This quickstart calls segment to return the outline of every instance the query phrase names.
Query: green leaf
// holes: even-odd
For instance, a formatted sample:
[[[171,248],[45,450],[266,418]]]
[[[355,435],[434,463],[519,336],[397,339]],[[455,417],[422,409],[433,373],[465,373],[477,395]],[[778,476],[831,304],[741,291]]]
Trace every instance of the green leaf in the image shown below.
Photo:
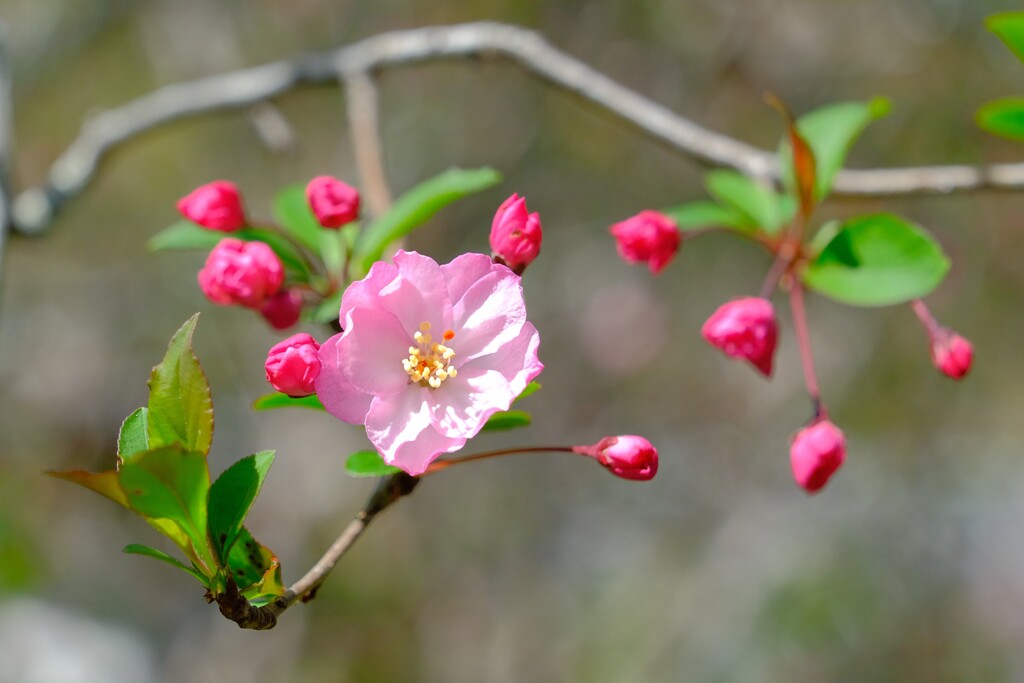
[[[324,299],[311,313],[311,318],[313,322],[320,323],[327,323],[338,320],[341,301],[344,291],[339,289],[338,291]]]
[[[985,131],[1017,141],[1024,141],[1024,98],[1012,97],[988,102],[978,109],[976,116],[977,124]]]
[[[228,567],[234,580],[244,596],[252,601],[259,596],[269,597],[283,594],[284,588],[280,581],[279,564],[275,555],[267,548],[258,542],[246,528],[241,527],[236,541],[229,553]]]
[[[272,210],[275,220],[295,238],[307,248],[319,254],[321,235],[326,232],[316,219],[306,199],[305,188],[300,185],[292,185],[281,190],[275,197]]]
[[[285,394],[276,392],[259,397],[254,401],[252,406],[254,410],[268,410],[282,408],[292,408],[297,407],[314,409],[323,411],[325,409],[318,397],[314,395],[298,398],[289,397]]]
[[[124,421],[119,432],[118,443],[118,457],[122,460],[138,453],[150,450],[148,434],[148,408],[140,407],[128,416]]]
[[[1011,11],[996,14],[988,17],[985,22],[987,28],[998,36],[1013,52],[1019,60],[1024,61],[1024,12],[1018,11]]]
[[[533,394],[542,388],[542,386],[539,382],[531,381],[527,385],[524,389],[514,400],[514,402],[524,399],[529,396]]]
[[[130,544],[124,547],[123,552],[129,554],[135,554],[150,557],[167,563],[186,572],[198,580],[204,587],[209,588],[210,584],[209,578],[205,576],[192,567],[187,566],[175,558],[157,549],[141,544]]]
[[[753,233],[754,229],[749,218],[732,209],[710,200],[698,200],[664,210],[663,213],[673,219],[677,224],[681,231],[691,231],[714,227],[724,227],[748,233]]]
[[[759,228],[770,235],[776,233],[783,223],[783,215],[778,196],[771,188],[764,186],[736,171],[723,169],[709,172],[705,177],[705,184],[710,194],[721,203],[738,214],[748,228]]]
[[[209,537],[219,560],[223,566],[228,555],[237,538],[243,523],[252,505],[262,486],[275,455],[273,451],[262,451],[241,459],[224,471],[212,485],[209,492],[208,513]]]
[[[533,419],[530,414],[521,410],[508,410],[493,414],[484,425],[482,429],[485,431],[502,431],[530,425]]]
[[[828,105],[801,116],[797,121],[797,129],[812,150],[816,164],[816,199],[821,200],[830,192],[835,176],[842,167],[849,150],[862,131],[872,122],[888,114],[892,105],[884,98],[874,98],[865,102],[845,102]],[[783,178],[792,187],[792,155],[790,151],[790,144],[787,140],[780,145],[779,156],[783,171]]]
[[[862,306],[880,306],[904,302],[927,295],[943,280],[949,268],[949,261],[939,245],[927,232],[897,216],[889,214],[876,214],[856,218],[846,222],[815,260],[802,273],[803,282],[809,287],[840,302]]]
[[[171,523],[180,528],[188,542],[183,545],[181,536],[170,536],[187,555],[201,565],[212,567],[214,563],[207,536],[207,502],[210,484],[205,456],[201,453],[184,451],[175,445],[138,454],[122,464],[119,474],[120,482],[131,508],[148,519]]]
[[[379,477],[397,473],[403,470],[385,463],[380,455],[375,451],[358,451],[349,456],[345,465],[346,470],[349,475],[355,477]]]
[[[807,247],[808,253],[817,257],[835,237],[843,226],[841,222],[837,220],[830,220],[820,226],[815,234],[809,241]]]
[[[209,387],[202,369],[191,347],[192,336],[198,317],[197,313],[185,323],[172,338],[163,361],[153,369],[149,383],[150,390],[147,427],[148,441],[152,448],[180,443],[184,450],[196,452],[204,455],[209,452],[213,429],[213,410]]]
[[[149,251],[174,250],[210,250],[222,240],[228,237],[249,241],[261,241],[267,244],[279,257],[294,279],[305,281],[309,279],[309,268],[296,247],[281,235],[265,229],[247,228],[227,233],[207,229],[188,221],[179,221],[150,239],[148,245]]]
[[[129,509],[129,503],[119,481],[118,472],[113,470],[97,473],[80,470],[73,470],[69,471],[51,471],[46,473],[50,476],[75,483],[107,498]]]
[[[372,222],[365,230],[356,244],[352,264],[359,272],[352,273],[354,278],[361,277],[368,272],[373,263],[381,259],[388,245],[406,235],[429,220],[441,209],[459,199],[492,187],[501,181],[501,175],[493,169],[487,167],[469,170],[453,168],[417,185],[397,199],[389,211]]]

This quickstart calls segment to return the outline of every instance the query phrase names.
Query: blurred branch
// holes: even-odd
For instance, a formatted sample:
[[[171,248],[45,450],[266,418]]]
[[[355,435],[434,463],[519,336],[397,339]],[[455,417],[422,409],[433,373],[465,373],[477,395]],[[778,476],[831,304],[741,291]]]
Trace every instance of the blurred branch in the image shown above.
[[[267,605],[258,607],[252,605],[241,595],[233,581],[229,581],[226,592],[216,596],[219,609],[225,617],[237,623],[241,629],[267,630],[274,627],[280,615],[298,601],[307,602],[315,597],[316,592],[341,558],[352,546],[375,517],[389,506],[414,490],[420,479],[403,473],[398,473],[382,479],[367,503],[324,554],[306,574],[287,589],[285,593]]]
[[[605,109],[682,154],[709,165],[731,167],[749,175],[779,180],[775,154],[707,129],[628,88],[548,44],[538,33],[515,26],[484,22],[444,27],[433,27],[385,33],[336,50],[163,87],[120,107],[100,114],[85,123],[78,137],[53,165],[45,185],[22,192],[14,205],[13,222],[22,233],[37,233],[46,229],[63,203],[84,189],[91,181],[103,156],[112,148],[156,126],[221,109],[245,107],[275,97],[303,83],[316,84],[344,79],[345,74],[372,73],[381,69],[439,59],[488,57],[508,59],[536,77]],[[841,171],[834,185],[834,194],[849,196],[887,196],[978,191],[987,189],[1024,190],[1024,163],[983,166],[938,166]]]
[[[344,74],[343,80],[346,85],[349,125],[357,163],[371,216],[376,217],[386,212],[391,205],[392,197],[384,166],[381,140],[378,122],[378,97],[376,87],[370,74],[365,71],[360,70]]]
[[[11,159],[13,152],[13,112],[12,89],[12,67],[9,46],[9,31],[5,23],[0,22],[0,286],[2,288],[6,238],[11,221],[11,200],[10,185]]]

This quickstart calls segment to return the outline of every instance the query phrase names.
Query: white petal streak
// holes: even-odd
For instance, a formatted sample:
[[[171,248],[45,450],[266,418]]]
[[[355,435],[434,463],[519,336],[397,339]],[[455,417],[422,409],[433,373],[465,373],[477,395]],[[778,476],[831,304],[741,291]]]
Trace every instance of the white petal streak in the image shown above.
[[[450,438],[441,434],[431,426],[430,412],[424,397],[426,390],[419,387],[411,387],[406,391],[390,398],[375,398],[366,417],[367,436],[388,463],[401,468],[413,476],[421,474],[433,460],[441,454],[456,451],[465,444],[466,438]]]
[[[470,369],[465,371],[460,371],[457,377],[447,379],[440,388],[431,392],[428,397],[431,421],[438,432],[448,437],[470,438],[476,435],[490,416],[497,412],[508,409],[516,395],[503,375],[499,371],[482,369]]]
[[[478,356],[489,354],[518,335],[526,319],[526,313],[520,278],[503,266],[501,271],[493,271],[468,289],[465,294],[453,307],[453,313],[456,336],[451,345],[456,351],[456,367]]]

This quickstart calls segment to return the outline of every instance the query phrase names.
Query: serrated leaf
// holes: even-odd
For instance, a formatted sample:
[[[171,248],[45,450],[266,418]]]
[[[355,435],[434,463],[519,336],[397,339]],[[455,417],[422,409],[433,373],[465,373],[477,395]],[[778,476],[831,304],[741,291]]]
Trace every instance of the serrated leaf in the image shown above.
[[[175,250],[210,250],[222,240],[229,237],[247,241],[261,241],[267,244],[279,257],[293,279],[307,281],[309,277],[309,268],[297,249],[284,236],[268,230],[253,228],[246,228],[228,233],[216,231],[204,228],[188,221],[180,221],[150,238],[147,246],[150,251]]]
[[[314,409],[323,411],[325,409],[319,398],[315,395],[298,398],[294,398],[278,392],[274,392],[260,397],[254,401],[252,406],[254,410],[267,410],[283,408],[293,408],[297,407]]]
[[[769,234],[775,234],[784,222],[778,195],[771,188],[764,186],[736,171],[724,169],[708,172],[705,178],[705,184],[710,194],[721,204],[727,207],[740,216],[745,226],[749,228],[758,228]]]
[[[207,501],[210,488],[209,474],[204,454],[182,450],[180,446],[174,445],[138,454],[123,463],[118,473],[121,485],[131,508],[148,519],[162,523],[168,522],[180,528],[187,540],[187,544],[183,546],[181,537],[167,533],[196,564],[211,568],[214,564],[207,536]]]
[[[300,185],[291,185],[278,192],[274,199],[272,211],[275,219],[279,225],[307,248],[315,252],[320,253],[320,239],[325,230],[317,221],[307,201],[304,187]]]
[[[501,180],[501,175],[492,168],[482,168],[469,170],[453,168],[419,184],[404,194],[395,201],[390,210],[368,225],[357,242],[353,256],[353,266],[359,271],[352,274],[355,279],[366,274],[374,262],[380,260],[389,245],[425,223],[441,209],[459,199],[494,186]]]
[[[1019,60],[1024,61],[1024,12],[1018,11],[1010,11],[989,16],[985,21],[986,27],[1000,38],[1009,47]]]
[[[208,521],[209,535],[218,559],[223,566],[253,503],[261,488],[275,455],[273,451],[262,451],[241,459],[224,471],[210,487],[208,506]]]
[[[843,303],[862,306],[881,306],[904,302],[925,296],[941,283],[949,268],[949,261],[939,245],[925,230],[891,214],[876,214],[848,220],[813,262],[802,273],[803,282],[812,289]]]
[[[267,548],[257,541],[246,528],[242,527],[239,531],[236,541],[229,553],[228,564],[232,577],[244,596],[251,600],[260,594],[279,595],[283,593],[284,589],[280,581],[279,564],[275,555]]]
[[[484,425],[482,430],[487,431],[502,431],[530,425],[532,421],[531,415],[525,411],[519,410],[508,410],[496,413],[491,416]]]
[[[542,386],[538,381],[530,381],[524,389],[514,400],[514,402],[524,399],[540,390]]]
[[[213,423],[213,410],[209,387],[204,373],[191,347],[192,337],[198,317],[197,313],[185,323],[173,336],[164,359],[153,369],[149,383],[150,390],[147,426],[148,442],[152,448],[180,444],[184,450],[196,452],[204,455],[208,452],[212,441]]]
[[[119,481],[117,472],[113,470],[97,473],[80,470],[72,470],[68,471],[51,471],[46,473],[50,476],[75,483],[105,497],[126,508],[130,507],[126,496]]]
[[[130,414],[123,422],[119,432],[118,443],[118,457],[122,460],[138,453],[150,450],[148,434],[148,408],[140,407]]]
[[[346,461],[345,467],[348,474],[354,477],[379,477],[394,474],[402,471],[401,469],[387,464],[376,451],[359,451],[350,455]]]
[[[210,584],[209,579],[195,569],[184,564],[175,558],[157,549],[141,544],[130,544],[125,546],[122,552],[149,557],[169,564],[186,572],[198,580],[204,587],[209,588]]]
[[[716,227],[724,227],[747,233],[754,233],[755,229],[749,218],[734,210],[710,200],[698,200],[667,209],[662,212],[676,222],[680,230],[684,232]]]
[[[1017,141],[1024,141],[1024,98],[1012,97],[988,102],[978,109],[976,116],[977,124],[985,131]]]
[[[849,151],[856,139],[871,122],[888,114],[891,105],[886,98],[874,98],[865,102],[844,102],[827,105],[801,116],[796,122],[797,129],[810,148],[815,161],[815,199],[819,201],[829,194],[837,172],[841,169]],[[783,171],[783,178],[793,187],[793,167],[791,145],[788,140],[780,145],[779,156]]]

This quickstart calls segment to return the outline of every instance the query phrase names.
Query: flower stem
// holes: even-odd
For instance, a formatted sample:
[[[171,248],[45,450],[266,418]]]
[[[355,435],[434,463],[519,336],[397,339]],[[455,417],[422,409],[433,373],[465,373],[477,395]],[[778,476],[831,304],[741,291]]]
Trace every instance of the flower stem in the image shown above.
[[[816,417],[825,417],[827,413],[822,403],[811,346],[803,293],[803,286],[796,282],[790,290],[790,301],[796,335],[800,352],[806,388],[814,407]]]
[[[941,327],[930,311],[925,303],[920,299],[914,299],[911,305],[915,313],[924,327],[928,334],[929,338],[935,338],[940,331]]]
[[[535,447],[524,447],[494,450],[457,458],[435,461],[428,467],[423,476],[445,469],[452,466],[506,455],[547,452],[566,452],[573,453],[578,452],[574,447],[562,446],[539,446]]]

